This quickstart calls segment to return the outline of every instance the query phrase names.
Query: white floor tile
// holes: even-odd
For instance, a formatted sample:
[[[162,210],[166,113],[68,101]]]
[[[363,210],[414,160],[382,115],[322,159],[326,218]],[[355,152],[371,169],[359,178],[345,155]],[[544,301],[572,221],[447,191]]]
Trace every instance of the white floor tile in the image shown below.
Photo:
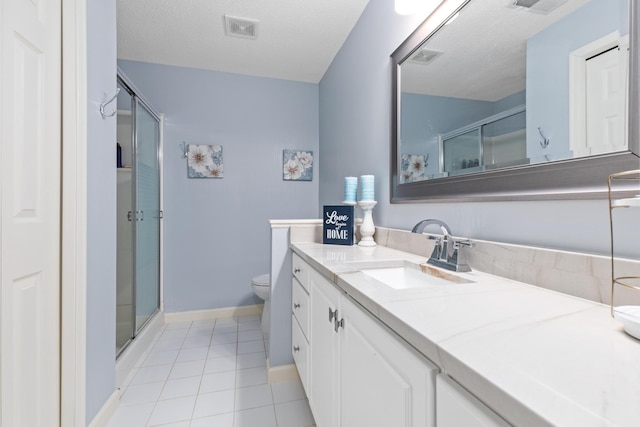
[[[152,366],[168,364],[173,364],[175,361],[179,351],[179,349],[159,350],[153,349],[147,356],[141,366]]]
[[[234,419],[234,413],[227,413],[225,414],[215,415],[215,416],[193,419],[190,427],[233,427]]]
[[[161,393],[159,399],[162,400],[189,396],[198,395],[201,378],[198,376],[189,377],[176,379],[171,379],[167,380]]]
[[[274,408],[272,405],[264,407],[235,412],[235,418],[234,427],[277,427]]]
[[[299,400],[275,405],[275,409],[278,427],[306,427],[314,425],[315,423],[308,404],[307,399],[303,400]]]
[[[238,339],[238,333],[236,332],[231,332],[233,333],[215,334],[213,335],[211,341],[211,345],[228,344],[232,343],[236,343]]]
[[[144,427],[154,408],[155,402],[153,403],[149,403],[137,405],[133,405],[119,406],[107,424],[107,427],[121,427],[125,426],[134,427]]]
[[[201,376],[205,365],[205,360],[195,360],[197,361],[183,362],[178,362],[174,364],[172,369],[169,375],[169,379],[173,379],[194,376]]]
[[[237,369],[244,369],[258,367],[266,367],[266,357],[265,352],[261,352],[257,353],[253,353],[241,354],[237,356]]]
[[[306,427],[314,424],[302,386],[299,381],[282,382],[269,385],[267,381],[265,341],[260,333],[260,316],[245,316],[237,318],[173,323],[161,329],[125,380],[119,406],[106,427]]]
[[[157,401],[162,391],[165,382],[155,382],[153,383],[135,385],[131,385],[127,387],[120,401],[120,405],[126,405],[146,403]]]
[[[265,348],[264,343],[262,339],[254,341],[239,342],[237,350],[238,354],[242,354],[260,352],[264,352]]]
[[[214,344],[210,345],[209,349],[208,358],[214,358],[226,356],[236,356],[237,352],[237,343],[229,343],[227,344]]]
[[[235,393],[235,407],[236,411],[255,408],[265,406],[273,406],[273,400],[270,388],[268,384],[263,384],[261,385],[236,388]]]
[[[252,368],[239,370],[236,371],[236,387],[244,387],[258,385],[267,383],[267,371],[265,367],[260,367],[256,368]]]
[[[207,345],[206,347],[182,348],[179,352],[177,357],[176,362],[186,362],[198,360],[203,360],[207,358],[208,351],[209,349]]]
[[[291,401],[298,400],[307,399],[302,385],[300,381],[283,381],[271,384],[272,391],[273,395],[274,403],[283,403]]]
[[[155,382],[165,381],[169,375],[172,365],[167,364],[165,365],[151,366],[147,367],[143,367],[139,368],[137,373],[132,380],[131,384],[143,384]]]
[[[192,328],[197,328],[208,327],[212,328],[216,325],[216,320],[214,319],[205,319],[207,320],[203,320],[193,321],[191,325]]]
[[[260,330],[261,326],[261,322],[259,320],[257,321],[252,321],[238,324],[238,331],[259,330]]]
[[[165,330],[187,329],[191,327],[192,322],[188,321],[186,322],[180,322],[170,323],[165,326]]]
[[[192,416],[196,400],[196,396],[185,397],[165,400],[157,403],[152,413],[148,423],[149,426],[153,426],[190,420]]]
[[[239,331],[238,334],[238,342],[251,341],[262,340],[263,338],[262,332],[259,330],[249,330],[247,331]]]
[[[182,346],[183,349],[187,348],[200,347],[209,347],[211,339],[211,335],[191,335],[186,337]]]
[[[207,393],[231,389],[235,389],[235,371],[228,371],[216,373],[203,375],[199,391],[201,393]]]
[[[239,328],[237,324],[230,324],[228,325],[224,325],[216,326],[213,331],[213,335],[229,334],[233,333],[237,333],[237,332]]]
[[[153,349],[154,351],[171,350],[179,350],[185,338],[174,338],[172,339],[158,340],[156,344],[154,345]]]
[[[173,329],[171,330],[165,330],[161,335],[159,339],[159,340],[176,339],[184,339],[188,333],[188,329]]]
[[[225,357],[211,358],[207,359],[204,371],[205,374],[217,373],[227,371],[236,371],[236,356],[227,356]]]
[[[238,322],[239,324],[244,323],[259,321],[260,321],[261,317],[260,315],[251,315],[247,316],[243,316],[238,318]]]
[[[227,413],[234,412],[234,390],[226,390],[217,392],[203,394],[199,394],[196,403],[193,418],[198,418]]]

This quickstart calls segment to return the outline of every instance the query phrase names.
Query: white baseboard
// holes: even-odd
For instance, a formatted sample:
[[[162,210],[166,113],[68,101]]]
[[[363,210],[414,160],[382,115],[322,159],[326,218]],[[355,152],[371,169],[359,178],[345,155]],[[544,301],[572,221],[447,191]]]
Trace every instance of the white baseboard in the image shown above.
[[[299,381],[300,379],[297,369],[295,364],[291,364],[272,367],[271,368],[269,359],[267,359],[267,371],[268,381],[270,384],[285,381]]]
[[[102,407],[93,419],[89,424],[89,427],[105,427],[117,409],[119,404],[120,395],[119,390],[115,390],[110,396]]]
[[[262,315],[263,304],[256,304],[247,306],[233,307],[205,310],[199,310],[183,312],[169,313],[164,313],[164,319],[165,323],[170,323],[191,321],[206,320],[221,318],[226,318],[239,316],[258,315]]]

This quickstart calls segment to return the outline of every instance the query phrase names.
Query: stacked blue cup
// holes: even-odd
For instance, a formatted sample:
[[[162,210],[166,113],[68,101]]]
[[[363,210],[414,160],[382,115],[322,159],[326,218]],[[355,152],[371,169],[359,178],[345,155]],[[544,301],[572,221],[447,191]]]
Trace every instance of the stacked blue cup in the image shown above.
[[[356,203],[357,183],[357,177],[345,177],[344,188],[344,203]]]
[[[374,201],[374,175],[362,175],[360,179],[361,179],[361,201]]]

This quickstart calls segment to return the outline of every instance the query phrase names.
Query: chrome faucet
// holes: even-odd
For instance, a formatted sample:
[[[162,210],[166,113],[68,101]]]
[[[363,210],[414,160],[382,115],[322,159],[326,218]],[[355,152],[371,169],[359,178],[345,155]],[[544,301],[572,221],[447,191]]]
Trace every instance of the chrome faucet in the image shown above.
[[[450,227],[442,221],[437,219],[425,219],[416,224],[412,229],[412,233],[423,234],[425,228],[431,225],[438,225],[443,233],[443,238],[431,236],[427,238],[436,240],[433,252],[427,262],[428,264],[443,268],[451,271],[464,272],[472,271],[468,264],[458,264],[458,259],[459,251],[462,246],[467,246],[472,247],[473,243],[468,240],[463,240],[455,239],[452,235]]]

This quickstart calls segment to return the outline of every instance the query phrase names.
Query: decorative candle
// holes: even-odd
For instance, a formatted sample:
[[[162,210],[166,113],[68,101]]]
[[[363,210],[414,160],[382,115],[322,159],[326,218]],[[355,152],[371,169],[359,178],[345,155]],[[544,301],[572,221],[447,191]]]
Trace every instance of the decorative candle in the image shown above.
[[[345,177],[344,186],[344,202],[349,203],[356,203],[357,183],[357,177]]]
[[[361,175],[361,201],[374,201],[374,175]]]

